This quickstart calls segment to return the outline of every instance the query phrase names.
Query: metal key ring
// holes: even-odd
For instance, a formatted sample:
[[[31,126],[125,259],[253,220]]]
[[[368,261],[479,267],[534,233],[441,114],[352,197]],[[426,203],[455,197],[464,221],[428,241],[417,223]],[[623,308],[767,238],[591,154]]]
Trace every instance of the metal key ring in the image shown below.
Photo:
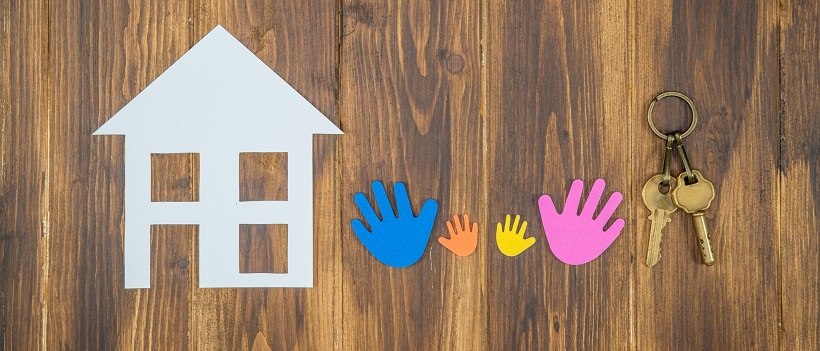
[[[697,125],[698,117],[697,111],[691,99],[685,95],[679,92],[669,91],[671,92],[665,92],[654,98],[650,104],[648,112],[648,121],[651,129],[657,136],[665,140],[667,139],[667,135],[658,130],[653,121],[652,115],[655,103],[666,97],[671,96],[677,97],[685,101],[689,106],[692,112],[692,122],[688,129],[681,135],[681,140],[692,133],[696,125]]]

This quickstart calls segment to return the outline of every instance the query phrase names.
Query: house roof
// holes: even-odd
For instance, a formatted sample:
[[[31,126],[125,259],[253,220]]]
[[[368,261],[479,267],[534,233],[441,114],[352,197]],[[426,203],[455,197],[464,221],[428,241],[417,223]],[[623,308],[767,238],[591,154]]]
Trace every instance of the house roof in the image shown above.
[[[224,142],[226,137],[237,138],[265,138],[278,135],[290,139],[292,134],[344,134],[317,109],[248,49],[221,26],[217,26],[147,87],[96,131],[93,135],[105,135],[116,134],[149,136],[153,138],[188,138],[192,139],[215,138]]]

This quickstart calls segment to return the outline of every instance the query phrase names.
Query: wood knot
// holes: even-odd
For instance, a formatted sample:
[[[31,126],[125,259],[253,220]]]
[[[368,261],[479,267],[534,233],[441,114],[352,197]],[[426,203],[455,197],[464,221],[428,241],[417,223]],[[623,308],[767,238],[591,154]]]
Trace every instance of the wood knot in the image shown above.
[[[344,17],[346,17],[363,24],[370,25],[374,23],[374,18],[375,18],[373,6],[367,3],[363,3],[360,1],[356,1],[351,4],[344,5],[343,12]]]
[[[460,55],[456,54],[451,54],[446,60],[446,65],[445,63],[446,68],[449,72],[453,74],[457,74],[462,72],[465,64],[464,58]]]
[[[189,264],[189,261],[187,257],[186,257],[178,260],[177,259],[176,265],[178,268],[183,270],[188,268]]]
[[[186,189],[189,187],[190,183],[190,181],[188,177],[184,177],[179,179],[177,184],[179,188]]]

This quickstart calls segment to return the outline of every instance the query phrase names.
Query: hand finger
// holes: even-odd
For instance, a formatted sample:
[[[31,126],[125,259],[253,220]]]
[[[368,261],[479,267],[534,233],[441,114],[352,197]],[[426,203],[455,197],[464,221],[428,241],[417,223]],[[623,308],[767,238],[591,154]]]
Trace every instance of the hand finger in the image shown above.
[[[523,237],[524,233],[525,234],[527,227],[527,221],[523,221],[520,232],[518,234]]]
[[[358,193],[354,195],[354,200],[363,216],[366,222],[367,221],[371,228],[372,229],[376,227],[381,221],[377,216],[374,211],[367,199],[363,193]]]
[[[591,189],[583,208],[580,216],[584,218],[592,218],[594,213],[597,208],[604,190],[605,186],[605,181],[602,179],[597,179],[594,183]]]
[[[598,216],[595,220],[598,223],[602,226],[611,218],[615,211],[622,201],[623,195],[619,192],[614,192],[610,197]]]
[[[512,232],[515,233],[517,232],[518,224],[519,226],[520,215],[516,215],[514,221],[514,223],[511,229]]]
[[[450,236],[451,239],[455,237],[456,236],[456,232],[454,230],[452,225],[450,221],[448,221],[446,222]]]
[[[454,219],[455,227],[458,232],[462,232],[464,231],[462,226],[458,217],[458,215],[454,215]]]
[[[377,180],[372,183],[372,188],[376,202],[382,217],[382,219],[390,218],[390,216],[396,219],[396,215],[393,210],[390,202],[387,196],[386,191],[382,182]]]
[[[477,235],[478,229],[478,222],[474,223],[473,224],[471,232],[473,235]]]
[[[503,230],[502,225],[499,221],[497,224],[497,229],[495,237],[495,241],[498,249],[505,255],[510,256],[509,251],[510,246],[508,243],[509,236]]]
[[[464,229],[465,231],[469,231],[470,223],[469,217],[466,213],[463,215],[464,219]]]
[[[437,214],[438,206],[437,202],[432,199],[428,199],[424,204],[417,218],[421,220],[424,223],[432,223],[435,219]]]
[[[578,214],[579,203],[582,195],[583,189],[583,180],[577,179],[573,181],[570,189],[564,206],[562,210],[561,214],[565,214],[570,213],[576,215]]]
[[[365,228],[362,222],[358,219],[354,219],[351,223],[354,232],[365,247],[370,247],[372,243],[373,238],[373,234]]]
[[[542,195],[539,199],[538,203],[542,221],[545,224],[551,223],[559,215],[555,207],[554,203],[549,195]]]
[[[397,182],[394,186],[394,191],[398,213],[398,217],[413,217],[413,213],[411,205],[405,185],[401,182]]]
[[[509,232],[510,230],[510,217],[509,213],[506,217],[505,221],[504,230],[505,232]]]

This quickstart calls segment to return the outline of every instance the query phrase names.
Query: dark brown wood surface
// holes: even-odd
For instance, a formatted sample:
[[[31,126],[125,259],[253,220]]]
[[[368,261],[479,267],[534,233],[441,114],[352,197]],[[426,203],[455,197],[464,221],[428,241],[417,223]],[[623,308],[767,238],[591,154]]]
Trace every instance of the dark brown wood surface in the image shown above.
[[[780,15],[780,37],[779,43],[781,116],[779,184],[780,196],[780,261],[781,283],[779,288],[781,304],[782,325],[780,343],[781,349],[794,350],[806,350],[820,347],[820,295],[820,207],[820,98],[820,20],[820,3],[808,1],[802,2],[793,1],[782,4]]]
[[[528,236],[536,237],[537,243],[517,257],[507,257],[491,247],[488,265],[490,349],[591,349],[610,350],[627,348],[630,343],[630,316],[632,263],[634,235],[623,235],[597,260],[581,266],[564,265],[552,255],[543,232],[537,201],[542,194],[551,194],[560,209],[573,180],[580,179],[586,183],[586,194],[596,178],[607,180],[604,201],[614,190],[627,191],[631,180],[629,136],[633,130],[627,112],[627,1],[564,3],[560,1],[533,2],[509,1],[490,1],[486,31],[486,102],[487,164],[489,217],[486,222],[501,222],[506,214],[519,214],[530,223]],[[636,204],[631,200],[615,212],[615,217],[628,219]],[[623,232],[634,233],[634,220]]]
[[[710,2],[671,0],[518,1],[226,0],[150,1],[2,1],[0,10],[0,350],[286,350],[751,349],[810,350],[820,348],[820,102],[820,6],[812,1],[767,0]],[[198,289],[197,226],[157,225],[151,229],[152,289],[123,289],[123,137],[90,135],[217,24],[223,25],[345,132],[342,136],[317,136],[314,140],[314,289]],[[646,125],[646,110],[653,96],[671,89],[690,95],[699,109],[699,125],[685,143],[691,162],[715,185],[717,196],[707,214],[717,261],[714,267],[700,265],[690,218],[678,210],[664,232],[660,264],[651,269],[644,266],[650,221],[640,196],[645,180],[660,170],[663,143]],[[598,177],[608,181],[604,196],[621,191],[625,200],[614,215],[627,221],[621,236],[600,258],[581,266],[566,266],[553,256],[542,230],[536,199],[545,192],[562,204],[573,179],[590,184]],[[361,216],[351,198],[361,190],[372,200],[370,183],[379,178],[389,187],[405,181],[415,211],[431,196],[441,205],[429,245],[420,261],[407,269],[394,269],[377,262],[356,238],[349,221]],[[199,159],[196,154],[155,155],[151,198],[160,201],[198,200]],[[240,250],[243,271],[287,270],[280,245],[284,228],[253,227],[243,231]],[[244,198],[282,197],[281,155],[267,154],[243,160]],[[447,232],[445,221],[465,212],[479,223],[479,249],[469,257],[457,257],[436,241]],[[515,257],[501,255],[494,240],[495,226],[507,214],[521,214],[537,244]],[[689,124],[686,104],[669,98],[656,105],[657,124],[664,130],[681,130]]]
[[[208,350],[254,349],[259,350],[328,350],[338,347],[341,330],[341,273],[340,252],[342,244],[339,239],[341,203],[337,147],[339,138],[335,136],[322,136],[315,139],[314,150],[314,289],[194,289],[191,307],[196,322],[192,326],[190,348]],[[336,76],[338,59],[337,4],[332,1],[251,1],[238,0],[234,1],[192,1],[193,38],[199,39],[220,23],[329,118],[338,125],[338,81]],[[275,163],[276,155],[267,155],[268,160]],[[264,192],[264,189],[246,189],[250,192]],[[258,250],[244,245],[241,250]]]
[[[712,268],[701,264],[695,233],[689,216],[679,209],[663,235],[661,264],[649,270],[644,263],[649,229],[648,211],[638,204],[633,220],[637,223],[638,237],[636,272],[636,348],[641,349],[669,349],[685,344],[695,349],[723,349],[730,345],[739,349],[774,349],[778,347],[778,323],[780,302],[778,296],[778,171],[776,166],[779,152],[777,26],[778,4],[770,1],[728,1],[708,3],[694,1],[638,2],[634,31],[637,35],[634,47],[634,105],[636,115],[644,115],[653,96],[665,90],[685,91],[697,104],[699,119],[697,129],[684,141],[692,166],[715,184],[716,197],[706,215],[717,262]],[[633,170],[636,180],[633,184],[633,203],[640,204],[641,181],[658,172],[665,141],[651,134],[645,122],[636,118]],[[680,100],[668,98],[659,102],[655,111],[658,126],[666,130],[687,128],[689,108]]]
[[[46,291],[42,324],[45,329],[40,337],[42,349],[178,349],[188,344],[186,327],[190,325],[188,264],[190,260],[189,238],[194,236],[194,228],[185,226],[154,226],[152,230],[153,276],[159,289],[141,290],[123,290],[122,241],[123,205],[123,137],[92,137],[91,133],[160,74],[188,49],[187,5],[173,2],[164,3],[115,1],[83,2],[51,2],[46,15],[49,19],[47,95],[48,103],[48,153],[42,155],[48,162],[48,177],[44,180],[49,187],[44,256],[48,275],[40,283]],[[164,175],[155,182],[164,183],[163,177],[188,177],[190,157],[174,157],[165,164],[181,173]],[[185,196],[185,191],[158,188],[160,198]]]
[[[486,228],[486,199],[484,195],[482,129],[480,105],[479,5],[471,1],[448,1],[436,3],[417,1],[381,4],[374,2],[344,1],[342,11],[341,83],[342,147],[342,233],[343,251],[342,262],[343,350],[401,350],[484,349],[487,343],[486,260],[490,248]],[[406,269],[394,269],[377,262],[357,240],[350,226],[350,219],[362,216],[351,200],[356,192],[363,191],[374,204],[370,182],[382,179],[390,195],[395,182],[405,182],[414,211],[418,213],[423,202],[431,196],[440,202],[439,213],[429,246],[420,262]],[[467,213],[480,220],[481,246],[473,256],[459,257],[446,250],[436,240],[447,231],[445,221],[453,215]]]
[[[4,1],[0,5],[2,13],[2,33],[0,37],[0,115],[0,190],[0,277],[0,346],[9,349],[42,349],[44,345],[46,296],[47,264],[44,259],[48,241],[45,235],[48,211],[48,132],[49,128],[48,83],[48,24],[45,4],[32,2],[9,3]]]

